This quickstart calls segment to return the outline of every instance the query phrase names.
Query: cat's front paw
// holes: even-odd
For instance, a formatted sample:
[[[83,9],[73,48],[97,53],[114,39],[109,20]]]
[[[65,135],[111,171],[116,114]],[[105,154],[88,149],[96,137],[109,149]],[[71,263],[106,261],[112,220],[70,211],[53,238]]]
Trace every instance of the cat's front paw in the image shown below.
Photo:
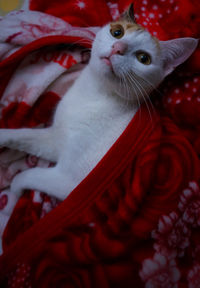
[[[22,195],[24,187],[23,184],[23,176],[22,178],[20,173],[16,175],[12,181],[10,188],[12,194],[13,193],[16,197],[20,198],[21,194]]]
[[[12,212],[19,198],[15,194],[11,193],[10,189],[5,189],[0,192],[0,212],[5,214],[6,215],[11,215]]]
[[[8,129],[0,129],[0,148],[5,147],[8,140]]]

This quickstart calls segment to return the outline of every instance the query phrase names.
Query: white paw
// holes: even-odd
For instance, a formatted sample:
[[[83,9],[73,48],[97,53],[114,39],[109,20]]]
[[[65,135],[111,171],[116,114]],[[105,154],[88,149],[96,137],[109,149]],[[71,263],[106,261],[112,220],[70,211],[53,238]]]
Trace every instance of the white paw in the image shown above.
[[[5,146],[6,139],[7,139],[5,131],[7,129],[0,129],[0,148]]]
[[[9,218],[9,216],[4,214],[5,213],[0,212],[0,237],[2,237],[4,230],[8,222]]]
[[[7,216],[11,215],[12,212],[19,198],[8,189],[4,189],[6,190],[1,191],[0,196],[0,212]],[[1,223],[1,219],[0,221]]]
[[[10,187],[11,193],[12,193],[19,198],[22,195],[24,187],[23,184],[23,177],[21,177],[21,174],[17,174],[14,178],[12,182]]]

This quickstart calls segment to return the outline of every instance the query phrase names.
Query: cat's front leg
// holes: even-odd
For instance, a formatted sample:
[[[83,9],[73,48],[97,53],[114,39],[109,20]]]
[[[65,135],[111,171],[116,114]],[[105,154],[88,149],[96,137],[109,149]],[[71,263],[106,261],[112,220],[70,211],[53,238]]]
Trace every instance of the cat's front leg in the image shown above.
[[[63,174],[57,167],[47,168],[42,168],[38,167],[36,168],[32,168],[22,172],[16,175],[13,180],[11,184],[11,192],[15,194],[19,198],[22,194],[24,189],[30,189],[40,191],[45,193],[51,196],[53,196],[59,199],[59,200],[63,200],[68,196],[71,191],[69,187],[70,187],[70,181],[66,174]]]
[[[50,128],[38,129],[30,129],[26,128],[20,129],[0,129],[0,147],[5,147],[25,152],[34,155],[38,156],[50,161],[55,162],[57,161],[60,147],[56,144],[60,142],[55,143],[55,139],[58,139],[57,131],[51,127]]]

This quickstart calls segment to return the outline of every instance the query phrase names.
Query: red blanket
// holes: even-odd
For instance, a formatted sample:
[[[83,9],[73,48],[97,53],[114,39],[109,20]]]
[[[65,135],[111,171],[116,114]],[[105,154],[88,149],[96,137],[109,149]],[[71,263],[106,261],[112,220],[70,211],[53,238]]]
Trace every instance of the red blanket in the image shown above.
[[[61,203],[39,191],[26,191],[17,204],[13,212],[12,196],[9,192],[9,184],[16,173],[30,167],[53,165],[35,157],[4,149],[0,152],[0,228],[3,240],[3,254],[0,258],[0,287],[127,287],[200,287],[200,192],[199,187],[200,165],[199,161],[200,145],[199,131],[200,123],[200,85],[199,62],[200,48],[191,58],[167,79],[152,98],[154,108],[145,106],[140,109],[124,132],[94,169],[68,197]],[[1,79],[0,96],[0,127],[15,128],[51,125],[51,118],[55,105],[68,89],[88,60],[88,49],[91,45],[98,27],[119,16],[131,1],[54,0],[48,1],[33,0],[25,4],[30,10],[14,12],[0,19],[0,75]],[[198,0],[142,0],[135,3],[135,18],[153,34],[162,40],[186,36],[199,38],[200,13],[200,4]]]

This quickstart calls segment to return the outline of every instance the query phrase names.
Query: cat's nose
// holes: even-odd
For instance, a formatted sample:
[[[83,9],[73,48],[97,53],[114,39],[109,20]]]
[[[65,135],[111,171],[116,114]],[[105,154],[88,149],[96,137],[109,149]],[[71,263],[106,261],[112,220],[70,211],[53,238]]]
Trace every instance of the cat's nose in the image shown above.
[[[110,56],[117,54],[121,55],[125,55],[124,54],[126,51],[128,47],[129,46],[125,43],[121,41],[118,41],[114,43],[112,47],[111,54]]]

